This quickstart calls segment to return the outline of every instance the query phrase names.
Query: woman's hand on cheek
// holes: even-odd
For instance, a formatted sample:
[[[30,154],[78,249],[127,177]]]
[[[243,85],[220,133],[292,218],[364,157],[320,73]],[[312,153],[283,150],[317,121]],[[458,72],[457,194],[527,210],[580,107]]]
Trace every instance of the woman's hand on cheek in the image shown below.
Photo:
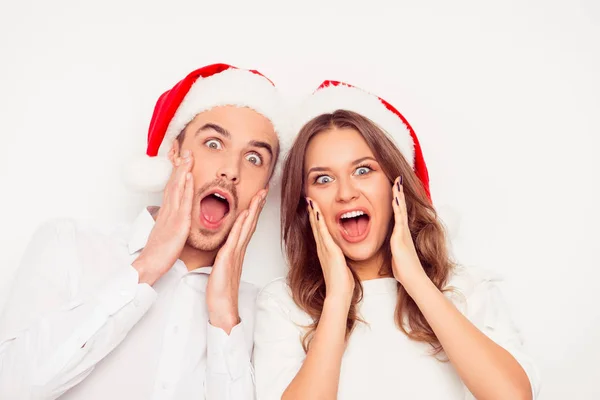
[[[318,204],[310,198],[306,198],[309,219],[316,244],[318,256],[324,276],[326,287],[326,298],[338,298],[350,302],[354,291],[355,283],[354,278],[346,262],[345,256],[340,248],[335,242],[329,232]]]
[[[392,264],[393,274],[397,281],[405,286],[409,285],[412,279],[426,276],[416,251],[409,227],[406,203],[401,176],[394,181],[392,205],[394,213],[395,223],[390,242],[392,254]]]

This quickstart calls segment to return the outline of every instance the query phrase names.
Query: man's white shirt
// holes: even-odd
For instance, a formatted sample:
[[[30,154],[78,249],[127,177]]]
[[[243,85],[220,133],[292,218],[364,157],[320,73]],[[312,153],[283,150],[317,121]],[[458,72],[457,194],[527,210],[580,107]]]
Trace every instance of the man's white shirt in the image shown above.
[[[227,335],[223,330],[210,325],[206,306],[205,291],[211,267],[188,271],[182,260],[177,260],[171,269],[152,286],[138,283],[138,273],[131,265],[145,245],[155,222],[147,210],[143,210],[132,226],[121,227],[108,235],[71,219],[52,221],[42,226],[34,235],[26,251],[0,321],[0,399],[7,399],[127,399],[207,399],[211,400],[254,399],[254,380],[251,360],[257,287],[241,282],[239,297],[239,311],[242,322]]]

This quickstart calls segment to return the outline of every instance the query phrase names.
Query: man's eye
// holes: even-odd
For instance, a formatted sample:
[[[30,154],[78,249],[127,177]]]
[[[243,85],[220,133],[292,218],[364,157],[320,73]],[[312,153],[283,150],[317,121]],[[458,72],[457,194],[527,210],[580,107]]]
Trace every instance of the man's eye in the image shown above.
[[[316,178],[315,182],[320,184],[324,184],[328,183],[332,181],[332,178],[326,175],[322,175]]]
[[[263,162],[261,157],[257,154],[256,153],[252,153],[246,156],[246,160],[257,166],[263,165],[262,164]]]
[[[222,147],[222,145],[220,141],[215,139],[213,139],[206,141],[205,144],[208,147],[215,150],[220,150]]]

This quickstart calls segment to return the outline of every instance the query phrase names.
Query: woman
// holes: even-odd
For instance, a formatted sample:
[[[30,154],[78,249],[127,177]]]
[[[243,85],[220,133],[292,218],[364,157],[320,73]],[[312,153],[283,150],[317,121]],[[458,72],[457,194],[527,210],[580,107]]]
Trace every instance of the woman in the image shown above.
[[[518,333],[507,314],[494,279],[453,266],[447,253],[445,236],[430,199],[427,170],[416,135],[402,115],[388,103],[355,87],[337,82],[325,82],[310,98],[303,112],[302,127],[285,163],[282,192],[282,225],[286,253],[290,266],[289,277],[271,282],[259,294],[255,337],[254,358],[258,399],[465,399],[533,399],[539,390],[539,379],[534,365],[523,351]]]

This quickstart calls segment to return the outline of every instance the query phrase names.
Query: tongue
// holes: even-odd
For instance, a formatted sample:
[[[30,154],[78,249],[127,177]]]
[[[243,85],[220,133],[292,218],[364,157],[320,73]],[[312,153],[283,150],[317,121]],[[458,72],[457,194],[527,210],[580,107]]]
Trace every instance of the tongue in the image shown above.
[[[215,223],[219,221],[223,218],[227,211],[227,207],[225,203],[217,199],[213,196],[206,196],[201,202],[201,212],[204,218],[211,223]]]
[[[342,225],[348,235],[352,237],[356,237],[361,235],[365,232],[368,222],[368,217],[364,216],[358,216],[360,217],[351,218],[342,220]]]

